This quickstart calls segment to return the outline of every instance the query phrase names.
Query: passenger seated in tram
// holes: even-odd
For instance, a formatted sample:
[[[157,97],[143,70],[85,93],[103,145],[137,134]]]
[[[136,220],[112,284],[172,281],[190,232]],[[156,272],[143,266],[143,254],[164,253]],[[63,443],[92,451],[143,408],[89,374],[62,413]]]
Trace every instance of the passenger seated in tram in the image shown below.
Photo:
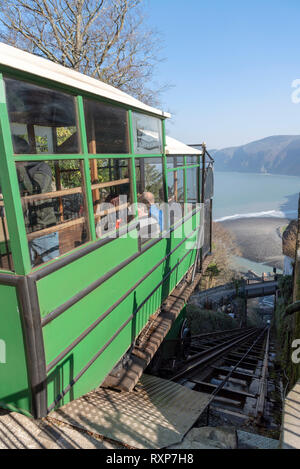
[[[17,167],[18,177],[21,196],[52,192],[52,172],[50,167],[44,162],[20,162]],[[54,204],[52,200],[38,200],[27,205],[25,213],[25,223],[27,232],[33,232],[43,230],[50,227],[55,226],[57,222],[54,208]],[[58,231],[41,236],[29,241],[29,246],[32,265],[37,265],[42,262],[46,262],[59,256],[59,244]],[[29,146],[25,139],[18,136],[13,136],[14,147],[19,153],[24,154],[29,153]]]
[[[159,211],[158,207],[153,208],[154,203],[151,204],[149,200],[154,201],[154,197],[152,193],[148,192],[144,192],[138,199],[138,214],[140,222],[140,237],[143,239],[156,238],[160,235],[161,231],[159,220],[160,217],[162,221],[162,217],[163,216],[159,217]]]
[[[163,211],[157,207],[153,193],[149,192],[143,192],[142,197],[141,197],[144,201],[145,204],[148,205],[149,209],[149,216],[155,218],[159,224],[160,230],[161,231],[163,231],[164,219],[163,215]]]
[[[96,211],[96,215],[100,215],[100,221],[96,225],[96,229],[97,237],[100,237],[104,234],[119,229],[119,228],[132,220],[133,216],[127,212],[130,198],[130,184],[123,184],[121,190],[116,188],[108,193],[106,191],[100,196],[100,200],[104,198],[104,202],[97,203]]]

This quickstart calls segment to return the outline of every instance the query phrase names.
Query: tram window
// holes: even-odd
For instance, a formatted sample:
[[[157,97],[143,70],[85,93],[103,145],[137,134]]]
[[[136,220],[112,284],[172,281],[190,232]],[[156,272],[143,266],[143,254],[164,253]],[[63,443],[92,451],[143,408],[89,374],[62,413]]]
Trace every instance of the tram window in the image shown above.
[[[186,157],[187,165],[198,165],[199,163],[199,157],[196,155],[192,156],[188,156]]]
[[[184,157],[182,156],[168,156],[167,159],[167,168],[170,169],[171,169],[185,165],[184,164]]]
[[[133,125],[134,149],[135,154],[158,154],[162,153],[162,123],[160,119],[153,117],[144,115],[140,113],[132,112]]]
[[[42,264],[68,252],[86,242],[90,239],[88,230],[86,200],[83,185],[83,162],[78,160],[52,161],[17,162],[16,164],[23,210],[32,266]]]
[[[13,264],[11,252],[9,235],[8,231],[4,201],[3,195],[1,189],[0,185],[0,270],[6,270],[13,271]]]
[[[214,177],[213,168],[211,167],[207,167],[205,171],[205,175],[204,192],[204,199],[207,200],[213,198],[214,188]]]
[[[159,232],[163,231],[166,228],[165,223],[166,217],[165,210],[166,212],[165,202],[162,158],[138,158],[135,160],[136,168],[137,194],[140,207],[144,209],[140,211],[139,216],[151,218],[158,223],[158,227]]]
[[[172,225],[177,221],[184,217],[184,213],[185,191],[185,181],[184,168],[173,171],[168,171],[167,174],[168,196],[169,210],[169,215],[170,225]],[[167,156],[167,169],[171,169],[180,168],[184,163],[184,156]]]
[[[96,154],[125,154],[129,152],[129,143],[127,115],[127,111],[122,108],[104,103],[85,99],[84,102],[86,127],[88,143],[89,153]]]
[[[62,154],[79,153],[79,137],[75,102],[75,98],[71,95],[10,78],[5,78],[6,95],[11,131],[13,138],[14,154],[37,154],[41,153],[52,154]],[[20,144],[20,138],[28,144],[23,148]]]
[[[165,201],[164,195],[163,176],[163,163],[161,158],[136,158],[136,168],[137,190],[138,196],[145,192],[150,192],[154,194],[155,202],[162,203]]]
[[[188,168],[186,169],[187,191],[187,211],[189,212],[195,209],[198,201],[199,185],[199,171],[197,167],[193,167],[195,168]]]
[[[131,175],[130,166],[130,160],[119,158],[109,159],[92,159],[90,162],[92,189],[96,229],[96,233],[99,238],[110,232],[114,232],[117,229],[127,224],[133,218],[133,214],[128,211],[132,203]]]
[[[185,194],[184,185],[184,170],[178,170],[174,171],[168,172],[167,178],[168,190],[168,199],[170,215],[170,225],[172,225],[184,216],[184,198]]]

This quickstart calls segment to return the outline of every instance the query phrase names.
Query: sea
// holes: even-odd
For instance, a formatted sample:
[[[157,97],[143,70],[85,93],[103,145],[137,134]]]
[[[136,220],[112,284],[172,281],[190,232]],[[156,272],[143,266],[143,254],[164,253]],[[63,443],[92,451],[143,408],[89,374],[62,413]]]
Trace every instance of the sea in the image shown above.
[[[221,221],[233,219],[255,217],[268,217],[293,218],[297,217],[297,211],[300,188],[300,176],[293,176],[236,172],[219,172],[215,171],[213,215],[215,221]]]
[[[244,218],[264,217],[286,218],[291,219],[297,217],[299,193],[300,191],[300,176],[293,176],[236,172],[221,172],[215,171],[215,176],[213,210],[213,215],[214,221],[219,221],[232,220]],[[261,275],[262,273],[273,269],[267,268],[265,264],[258,263],[244,258],[239,257],[232,260],[241,272],[245,272],[250,269]]]

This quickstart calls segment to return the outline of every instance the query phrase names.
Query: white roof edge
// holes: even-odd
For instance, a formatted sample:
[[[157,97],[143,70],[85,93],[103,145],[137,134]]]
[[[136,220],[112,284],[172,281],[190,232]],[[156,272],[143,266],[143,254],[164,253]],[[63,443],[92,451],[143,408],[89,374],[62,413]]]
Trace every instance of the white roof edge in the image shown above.
[[[172,116],[170,114],[147,105],[120,90],[97,79],[88,76],[53,62],[49,60],[24,51],[0,42],[0,64],[21,71],[48,79],[90,93],[127,105],[161,117],[168,118]]]
[[[169,136],[166,136],[166,154],[173,155],[199,155],[203,152],[199,150],[191,147]]]

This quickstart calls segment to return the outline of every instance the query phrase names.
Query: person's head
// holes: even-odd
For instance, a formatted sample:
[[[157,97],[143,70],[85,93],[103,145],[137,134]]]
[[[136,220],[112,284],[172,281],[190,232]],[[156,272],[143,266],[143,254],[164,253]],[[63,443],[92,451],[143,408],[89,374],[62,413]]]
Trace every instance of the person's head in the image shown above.
[[[155,199],[153,193],[149,192],[143,192],[142,195],[142,199],[144,199],[145,203],[149,203],[147,204],[152,205],[155,203]]]
[[[146,197],[145,196],[146,192],[144,192],[144,193],[138,196],[138,216],[141,217],[147,216],[149,213],[150,205],[151,205],[148,198]]]

